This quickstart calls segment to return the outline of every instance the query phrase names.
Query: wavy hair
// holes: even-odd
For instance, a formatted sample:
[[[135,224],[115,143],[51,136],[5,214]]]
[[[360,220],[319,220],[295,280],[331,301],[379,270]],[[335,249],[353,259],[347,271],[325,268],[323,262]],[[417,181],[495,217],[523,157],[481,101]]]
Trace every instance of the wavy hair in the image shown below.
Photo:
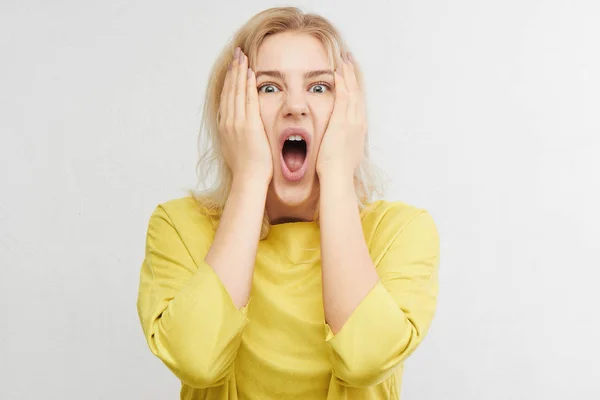
[[[278,33],[289,32],[309,34],[319,39],[326,49],[330,65],[338,68],[341,53],[349,50],[338,31],[326,18],[315,14],[305,13],[297,7],[273,7],[265,10],[255,15],[236,31],[224,48],[213,65],[209,76],[198,139],[199,159],[197,165],[198,184],[196,188],[189,191],[191,196],[196,200],[204,213],[213,218],[215,224],[220,217],[232,185],[232,173],[221,154],[218,130],[218,112],[220,105],[220,96],[229,64],[233,59],[234,51],[237,46],[247,55],[249,67],[254,70],[258,49],[267,37]],[[384,175],[370,161],[368,149],[368,133],[365,139],[365,157],[354,173],[354,182],[357,204],[362,214],[373,200],[375,195],[382,196],[384,191],[379,179]],[[260,236],[261,240],[266,238],[270,230],[270,221],[265,209]],[[361,92],[365,94],[362,74],[359,65],[354,61],[355,72]],[[317,205],[314,218],[316,222],[319,218]]]

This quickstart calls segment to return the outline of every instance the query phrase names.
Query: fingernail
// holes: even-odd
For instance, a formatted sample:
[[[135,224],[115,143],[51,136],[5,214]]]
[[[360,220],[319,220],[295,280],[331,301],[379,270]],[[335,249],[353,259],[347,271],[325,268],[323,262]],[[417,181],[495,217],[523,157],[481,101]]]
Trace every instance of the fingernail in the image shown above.
[[[240,65],[243,64],[244,61],[246,57],[244,53],[240,53],[239,59],[239,63]]]
[[[233,61],[232,63],[231,61],[228,65],[227,70],[230,71],[232,70]]]
[[[249,67],[247,73],[247,78],[250,79],[251,77],[252,71]]]
[[[349,60],[349,61],[353,63],[354,61],[354,59],[351,52],[348,52],[348,56],[347,56]]]
[[[344,53],[342,53],[342,59],[346,64],[348,60],[347,59],[347,55],[344,51]]]
[[[239,47],[236,47],[234,54],[234,60],[238,60],[239,55],[241,50]]]

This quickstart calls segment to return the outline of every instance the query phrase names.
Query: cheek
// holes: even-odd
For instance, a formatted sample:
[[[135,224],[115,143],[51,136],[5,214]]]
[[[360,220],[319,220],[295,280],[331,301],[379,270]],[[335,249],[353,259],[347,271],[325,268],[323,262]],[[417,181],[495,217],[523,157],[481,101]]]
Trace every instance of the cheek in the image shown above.
[[[313,115],[315,120],[316,128],[320,131],[319,134],[322,134],[328,123],[332,114],[334,105],[334,99],[331,97],[324,97],[315,100],[312,107]]]
[[[267,136],[270,144],[274,146],[277,141],[276,123],[277,111],[277,105],[272,98],[268,99],[259,97],[259,109],[260,117],[262,121]]]
[[[273,122],[274,117],[276,113],[276,104],[270,99],[266,99],[259,97],[258,102],[259,100],[259,112],[264,124],[269,124],[269,122]]]

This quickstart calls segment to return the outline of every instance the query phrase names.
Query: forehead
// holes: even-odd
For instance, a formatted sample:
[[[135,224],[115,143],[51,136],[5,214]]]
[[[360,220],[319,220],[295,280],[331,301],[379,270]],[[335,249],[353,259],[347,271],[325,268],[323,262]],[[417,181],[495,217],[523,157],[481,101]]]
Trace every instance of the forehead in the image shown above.
[[[292,71],[296,70],[301,72],[319,69],[327,69],[329,66],[329,62],[326,49],[319,39],[309,34],[303,33],[290,33],[286,32],[277,34],[267,37],[258,50],[255,68],[257,70],[269,70]]]

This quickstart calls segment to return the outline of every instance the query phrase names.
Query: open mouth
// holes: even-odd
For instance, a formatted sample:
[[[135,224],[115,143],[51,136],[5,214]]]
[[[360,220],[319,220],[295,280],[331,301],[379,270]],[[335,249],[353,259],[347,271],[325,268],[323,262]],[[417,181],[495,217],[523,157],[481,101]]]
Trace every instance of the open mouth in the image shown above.
[[[284,141],[281,154],[282,173],[287,180],[296,181],[301,180],[306,171],[306,167],[307,151],[308,147],[306,142],[301,135],[291,135]]]
[[[284,145],[282,151],[282,155],[285,163],[290,172],[295,172],[301,168],[305,161],[307,152],[307,146],[305,141],[298,135],[296,136],[293,135],[284,142]]]

